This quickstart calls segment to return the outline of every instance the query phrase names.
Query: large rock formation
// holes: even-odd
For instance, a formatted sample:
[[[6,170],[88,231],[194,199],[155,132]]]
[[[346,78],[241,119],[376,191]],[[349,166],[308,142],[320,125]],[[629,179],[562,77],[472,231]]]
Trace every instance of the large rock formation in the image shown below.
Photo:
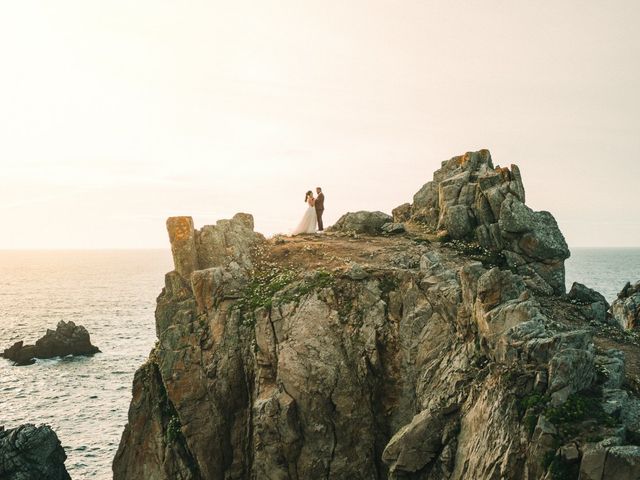
[[[564,262],[569,256],[570,252],[553,216],[548,212],[535,212],[525,205],[525,192],[519,168],[515,164],[509,168],[494,167],[488,150],[470,152],[443,162],[441,168],[433,174],[433,180],[424,185],[413,197],[413,204],[405,204],[394,210],[395,221],[413,220],[424,224],[445,238],[473,240],[483,248],[503,252],[509,267],[524,277],[526,282],[539,293],[564,293],[565,287]]]
[[[565,255],[549,237],[562,238],[549,214],[538,215],[526,209],[519,175],[501,170],[496,180],[487,151],[454,160],[467,183],[448,182],[453,166],[436,173],[438,204],[421,201],[407,209],[424,222],[435,218],[450,230],[460,199],[482,191],[488,202],[504,197],[492,219],[505,222],[475,225],[492,229],[508,251],[525,259],[532,270],[495,266],[491,251],[469,257],[447,243],[433,242],[411,227],[416,218],[406,218],[408,233],[392,237],[379,235],[354,238],[339,234],[267,241],[253,231],[252,219],[244,214],[197,231],[189,217],[171,218],[168,225],[176,269],[168,274],[155,311],[158,343],[135,377],[129,417],[113,467],[115,480],[156,479],[500,479],[576,478],[580,470],[601,480],[613,480],[617,472],[636,472],[640,454],[632,444],[640,439],[640,402],[625,382],[625,354],[615,349],[596,348],[584,309],[564,296],[537,296],[541,281],[554,286]],[[466,220],[476,222],[473,206],[468,208]],[[444,188],[452,185],[459,191],[456,197]]]
[[[36,345],[24,345],[23,341],[16,342],[10,347],[6,349],[0,355],[14,362],[18,365],[28,365],[34,363],[36,357],[42,359],[70,355],[91,355],[100,352],[99,348],[91,344],[89,333],[84,326],[77,325],[72,321],[66,322],[61,320],[57,325],[56,331],[48,329],[45,335],[36,341]]]
[[[44,425],[37,427],[31,424],[26,424],[14,429],[4,430],[4,427],[0,427],[0,478],[4,480],[71,480],[65,468],[64,463],[67,457],[54,431],[48,426]]]

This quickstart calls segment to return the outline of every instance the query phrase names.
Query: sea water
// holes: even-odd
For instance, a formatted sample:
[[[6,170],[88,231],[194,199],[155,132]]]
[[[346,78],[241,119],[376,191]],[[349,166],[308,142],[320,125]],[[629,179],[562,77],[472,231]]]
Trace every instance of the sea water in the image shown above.
[[[134,372],[146,359],[155,341],[154,311],[156,298],[164,283],[164,274],[172,268],[170,252],[159,251],[98,251],[0,252],[0,350],[21,339],[31,344],[61,320],[71,320],[86,327],[90,333],[92,343],[103,351],[92,357],[69,357],[38,361],[32,366],[14,367],[6,360],[0,358],[0,424],[10,429],[23,423],[50,424],[56,432],[68,456],[66,466],[73,480],[112,478],[111,465],[126,421]]]
[[[103,351],[92,357],[70,357],[38,361],[32,366],[16,367],[0,358],[0,425],[12,428],[24,423],[49,423],[57,433],[68,455],[66,466],[73,480],[91,479],[104,480],[112,478],[111,466],[127,417],[134,372],[146,359],[155,341],[154,307],[156,298],[163,286],[164,274],[173,267],[168,249],[151,251],[98,251],[0,252],[0,350],[19,340],[32,343],[61,320],[71,320],[88,328],[92,342]],[[640,280],[640,249],[572,249],[572,256],[566,263],[567,289],[575,280],[601,291],[610,302],[626,282]]]

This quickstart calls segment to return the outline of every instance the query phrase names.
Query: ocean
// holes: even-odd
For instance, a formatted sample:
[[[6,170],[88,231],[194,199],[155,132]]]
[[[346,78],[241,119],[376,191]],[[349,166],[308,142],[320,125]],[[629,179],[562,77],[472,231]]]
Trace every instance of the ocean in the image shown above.
[[[50,424],[57,433],[68,455],[66,466],[73,480],[106,480],[112,478],[111,465],[126,421],[134,372],[146,359],[155,341],[154,311],[156,298],[164,284],[164,274],[173,268],[169,248],[162,250],[112,251],[0,251],[0,350],[19,340],[32,343],[61,320],[71,320],[88,328],[92,340],[103,352],[91,357],[67,358],[37,361],[33,366],[14,367],[6,360],[0,358],[0,424],[10,429],[23,423]],[[626,282],[640,280],[640,249],[575,249],[566,264],[567,289],[575,280],[599,291],[611,302]]]

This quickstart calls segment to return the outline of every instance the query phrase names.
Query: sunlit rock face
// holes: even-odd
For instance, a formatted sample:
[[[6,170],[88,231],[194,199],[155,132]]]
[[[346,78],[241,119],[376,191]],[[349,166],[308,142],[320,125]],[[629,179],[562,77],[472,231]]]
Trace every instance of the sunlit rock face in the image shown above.
[[[395,210],[406,231],[392,234],[376,229],[369,234],[344,228],[317,236],[265,239],[253,231],[253,219],[244,213],[196,231],[188,216],[167,221],[176,270],[168,273],[156,309],[157,344],[135,377],[129,417],[113,467],[115,479],[494,479],[550,479],[556,469],[606,472],[597,478],[614,479],[614,470],[633,469],[640,458],[630,441],[640,434],[640,404],[625,373],[625,352],[597,347],[594,342],[614,341],[594,336],[585,307],[560,294],[557,283],[568,250],[550,214],[532,212],[524,204],[524,191],[517,168],[495,169],[486,150],[448,160],[410,204]],[[487,248],[467,255],[461,243],[482,243]],[[497,253],[517,256],[496,266]],[[622,467],[606,466],[610,453]],[[445,235],[463,242],[443,242]],[[484,227],[490,240],[481,240]],[[625,347],[626,354],[639,354]]]
[[[503,251],[509,266],[523,276],[530,287],[543,294],[565,293],[564,261],[569,257],[569,250],[554,218],[549,212],[535,212],[525,205],[525,191],[520,171],[516,164],[508,168],[494,167],[489,150],[482,150],[477,152],[470,152],[443,162],[441,168],[434,173],[432,181],[427,183],[414,195],[412,204],[400,206],[395,211],[395,219],[399,221],[411,220],[425,224],[442,237],[458,240],[470,240],[478,243],[481,247],[496,251]]]

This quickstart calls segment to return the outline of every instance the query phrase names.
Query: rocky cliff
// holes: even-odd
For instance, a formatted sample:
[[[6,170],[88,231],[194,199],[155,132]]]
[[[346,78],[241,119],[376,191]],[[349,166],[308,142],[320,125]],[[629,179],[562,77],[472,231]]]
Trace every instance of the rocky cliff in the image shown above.
[[[519,168],[494,168],[488,151],[480,151],[447,160],[410,203],[397,208],[387,230],[378,212],[343,218],[335,230],[322,236],[265,239],[253,231],[253,219],[244,213],[196,231],[189,217],[170,218],[167,224],[176,268],[167,274],[156,308],[157,345],[135,376],[129,418],[113,466],[115,479],[536,479],[541,478],[636,479],[640,473],[639,349],[621,332],[610,335],[598,297],[585,287],[572,297],[564,295],[564,261],[570,253],[552,215],[527,208]]]

